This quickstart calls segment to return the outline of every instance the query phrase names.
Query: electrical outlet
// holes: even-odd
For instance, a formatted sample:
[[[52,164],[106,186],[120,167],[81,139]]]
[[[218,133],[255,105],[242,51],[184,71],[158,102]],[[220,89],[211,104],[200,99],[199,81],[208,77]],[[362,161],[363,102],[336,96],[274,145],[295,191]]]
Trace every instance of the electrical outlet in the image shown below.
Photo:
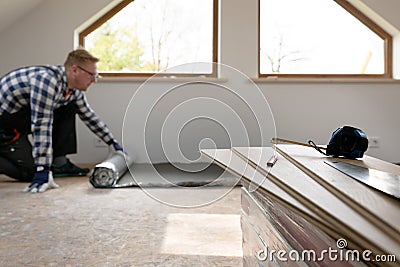
[[[94,146],[97,147],[107,147],[107,145],[99,138],[94,138]]]
[[[369,137],[368,140],[368,147],[371,148],[379,148],[380,144],[380,142],[379,137]]]

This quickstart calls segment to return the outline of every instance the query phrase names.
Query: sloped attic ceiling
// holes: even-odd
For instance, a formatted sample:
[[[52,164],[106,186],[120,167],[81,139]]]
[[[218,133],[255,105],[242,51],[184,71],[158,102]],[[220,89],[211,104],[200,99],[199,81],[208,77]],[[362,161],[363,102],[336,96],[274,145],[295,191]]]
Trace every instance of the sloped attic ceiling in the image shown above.
[[[20,19],[25,15],[31,10],[39,4],[45,0],[1,0],[0,3],[0,32],[1,32],[9,26]]]

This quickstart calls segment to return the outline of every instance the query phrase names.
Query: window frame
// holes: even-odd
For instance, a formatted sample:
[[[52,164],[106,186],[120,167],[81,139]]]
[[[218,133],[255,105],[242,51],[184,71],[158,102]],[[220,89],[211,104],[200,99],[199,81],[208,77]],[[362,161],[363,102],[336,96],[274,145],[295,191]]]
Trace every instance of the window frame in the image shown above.
[[[338,4],[372,31],[380,37],[384,42],[384,74],[284,74],[268,73],[270,74],[261,73],[261,60],[260,56],[261,48],[261,0],[258,0],[258,77],[262,79],[263,78],[362,78],[385,79],[393,79],[393,37],[386,31],[381,27],[374,22],[357,8],[345,0],[333,0]]]
[[[150,77],[156,74],[159,76],[163,76],[192,77],[197,76],[214,77],[218,77],[218,70],[216,64],[213,64],[212,73],[195,73],[191,74],[185,73],[168,73],[162,74],[155,72],[142,72],[138,73],[130,72],[98,72],[103,77]],[[98,19],[82,30],[78,33],[79,46],[85,47],[85,37],[98,28],[124,8],[136,0],[124,0],[118,4],[103,15]],[[212,36],[213,40],[212,51],[212,59],[213,63],[217,63],[218,61],[218,13],[219,15],[218,6],[218,0],[213,0],[213,31]]]

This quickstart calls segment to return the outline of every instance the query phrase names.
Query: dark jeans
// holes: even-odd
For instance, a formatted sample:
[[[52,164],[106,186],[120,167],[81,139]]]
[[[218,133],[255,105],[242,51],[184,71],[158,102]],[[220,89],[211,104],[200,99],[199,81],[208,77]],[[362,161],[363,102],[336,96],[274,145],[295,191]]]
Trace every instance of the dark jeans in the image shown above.
[[[17,113],[0,117],[0,134],[5,140],[0,141],[0,174],[4,174],[12,178],[23,181],[31,181],[36,171],[36,167],[32,155],[32,146],[29,140],[30,128],[30,109],[23,109]],[[54,111],[52,140],[53,144],[53,157],[62,156],[69,154],[73,154],[77,152],[76,128],[75,120],[77,111],[76,105],[72,103],[59,108]],[[15,128],[20,134],[20,138],[11,144],[7,144],[7,137],[13,135]]]

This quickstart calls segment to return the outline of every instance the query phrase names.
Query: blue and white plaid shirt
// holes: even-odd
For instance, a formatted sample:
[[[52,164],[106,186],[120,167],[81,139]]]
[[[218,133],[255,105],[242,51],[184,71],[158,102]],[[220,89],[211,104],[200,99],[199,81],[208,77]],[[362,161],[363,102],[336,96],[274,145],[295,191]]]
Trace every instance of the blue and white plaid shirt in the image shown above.
[[[69,103],[74,102],[78,108],[78,115],[88,128],[106,143],[110,143],[114,139],[109,129],[90,107],[83,91],[73,89],[68,92],[67,78],[64,66],[49,66],[36,66],[20,68],[9,73],[0,79],[0,116],[4,114],[12,114],[30,105],[31,109],[31,129],[33,136],[33,147],[32,154],[36,165],[41,165],[50,166],[52,162],[52,135],[53,111],[58,108]]]

